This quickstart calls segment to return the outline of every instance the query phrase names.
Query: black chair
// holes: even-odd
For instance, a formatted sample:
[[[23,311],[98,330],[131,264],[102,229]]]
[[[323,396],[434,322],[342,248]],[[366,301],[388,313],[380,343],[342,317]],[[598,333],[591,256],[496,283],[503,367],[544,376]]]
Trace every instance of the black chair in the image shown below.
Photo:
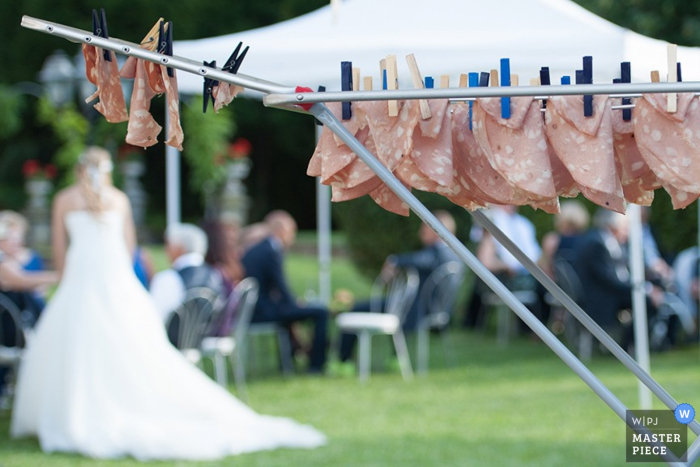
[[[21,320],[21,309],[6,295],[0,292],[0,366],[11,368],[10,379],[7,383],[6,390],[7,394],[12,394],[15,380],[26,342],[25,330]]]

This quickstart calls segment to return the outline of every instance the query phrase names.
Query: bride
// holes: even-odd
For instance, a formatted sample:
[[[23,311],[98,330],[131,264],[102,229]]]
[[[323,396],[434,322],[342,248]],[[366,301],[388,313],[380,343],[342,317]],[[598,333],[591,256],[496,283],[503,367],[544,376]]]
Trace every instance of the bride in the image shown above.
[[[129,202],[125,194],[111,185],[111,158],[103,148],[91,147],[79,159],[76,183],[58,193],[53,206],[53,245],[55,266],[62,275],[60,284],[31,336],[19,371],[11,431],[14,437],[36,435],[44,451],[76,452],[96,458],[110,458],[130,455],[138,459],[213,459],[240,453],[282,447],[312,448],[325,444],[325,436],[313,428],[287,419],[257,414],[183,358],[169,342],[150,297],[133,272],[131,261],[135,238]]]

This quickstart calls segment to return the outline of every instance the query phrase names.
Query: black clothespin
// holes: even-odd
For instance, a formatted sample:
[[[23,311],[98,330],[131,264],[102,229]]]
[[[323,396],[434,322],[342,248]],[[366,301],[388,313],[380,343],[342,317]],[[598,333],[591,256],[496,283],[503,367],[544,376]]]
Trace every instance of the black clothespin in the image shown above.
[[[204,77],[203,94],[203,113],[206,113],[208,105],[210,99],[213,106],[215,105],[215,98],[213,95],[213,88],[219,84],[219,81],[211,78]],[[202,65],[216,69],[216,60],[209,62],[204,61]]]
[[[319,86],[317,92],[324,92],[326,91],[326,87],[324,86]],[[319,120],[314,117],[316,125],[321,126],[323,126],[323,123]]]
[[[543,86],[547,85],[551,85],[551,83],[550,72],[549,67],[541,67],[539,74],[540,76],[540,84]],[[542,108],[546,108],[547,103],[547,99],[543,99],[542,102]]]
[[[630,62],[621,62],[621,76],[620,83],[631,83],[631,66]],[[623,109],[622,115],[624,121],[630,121],[632,117],[632,109]],[[629,98],[622,98],[622,105],[631,105],[631,99]]]
[[[489,87],[490,73],[486,72],[480,72],[479,82],[478,86],[481,87]]]
[[[242,63],[249,49],[248,45],[239,56],[238,55],[242,46],[242,42],[239,42],[236,48],[231,55],[227,60],[222,68],[222,71],[227,71],[233,74],[236,74]]]
[[[109,38],[107,25],[106,14],[104,8],[100,8],[100,15],[94,8],[92,11],[93,29],[93,33],[95,36],[107,39]],[[110,51],[103,49],[103,56],[106,61],[112,61]]]
[[[167,24],[167,33],[165,30],[165,23],[161,20],[159,28],[159,38],[158,53],[166,55],[172,56],[173,52],[173,24],[171,20]],[[169,77],[174,77],[174,70],[168,66],[167,71]]]
[[[681,63],[679,62],[677,62],[677,82],[682,82],[681,67]]]
[[[353,91],[352,70],[352,62],[348,61],[342,61],[341,64],[341,91]],[[342,120],[350,120],[352,116],[351,102],[347,101],[342,103]]]
[[[592,84],[592,56],[583,56],[583,82],[580,84]],[[589,117],[593,116],[593,95],[583,95],[584,112],[584,116]]]

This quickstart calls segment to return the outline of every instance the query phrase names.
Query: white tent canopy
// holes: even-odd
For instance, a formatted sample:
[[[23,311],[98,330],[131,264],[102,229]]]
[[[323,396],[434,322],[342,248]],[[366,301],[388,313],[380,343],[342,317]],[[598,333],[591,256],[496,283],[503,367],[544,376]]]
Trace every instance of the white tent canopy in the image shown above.
[[[375,89],[379,87],[379,60],[392,53],[398,57],[400,88],[413,88],[404,57],[414,52],[422,75],[437,78],[445,73],[451,76],[451,86],[456,86],[460,73],[497,70],[501,58],[510,58],[511,72],[519,75],[521,83],[527,83],[544,66],[549,66],[553,84],[558,84],[561,75],[571,75],[573,83],[576,69],[581,69],[583,56],[593,56],[594,83],[609,83],[620,74],[620,62],[630,61],[633,81],[650,82],[650,70],[659,70],[663,79],[667,71],[666,43],[645,37],[602,19],[569,0],[429,0],[346,0],[336,12],[329,5],[305,15],[274,25],[229,35],[190,41],[175,41],[174,54],[198,60],[216,60],[221,67],[240,40],[251,48],[240,70],[244,74],[287,85],[315,87],[323,85],[329,90],[340,90],[340,61],[352,61],[354,67],[360,67],[362,76],[373,75]],[[679,47],[678,58],[682,63],[684,77],[700,79],[700,49]],[[179,84],[182,93],[201,93],[202,77],[181,73]]]

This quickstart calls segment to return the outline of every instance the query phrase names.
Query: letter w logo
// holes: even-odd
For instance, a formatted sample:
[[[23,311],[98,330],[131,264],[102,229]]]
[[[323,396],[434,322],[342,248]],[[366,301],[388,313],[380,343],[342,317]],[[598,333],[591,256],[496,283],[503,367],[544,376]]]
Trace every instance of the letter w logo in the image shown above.
[[[679,412],[681,416],[683,419],[691,417],[690,416],[690,410],[680,410]]]

